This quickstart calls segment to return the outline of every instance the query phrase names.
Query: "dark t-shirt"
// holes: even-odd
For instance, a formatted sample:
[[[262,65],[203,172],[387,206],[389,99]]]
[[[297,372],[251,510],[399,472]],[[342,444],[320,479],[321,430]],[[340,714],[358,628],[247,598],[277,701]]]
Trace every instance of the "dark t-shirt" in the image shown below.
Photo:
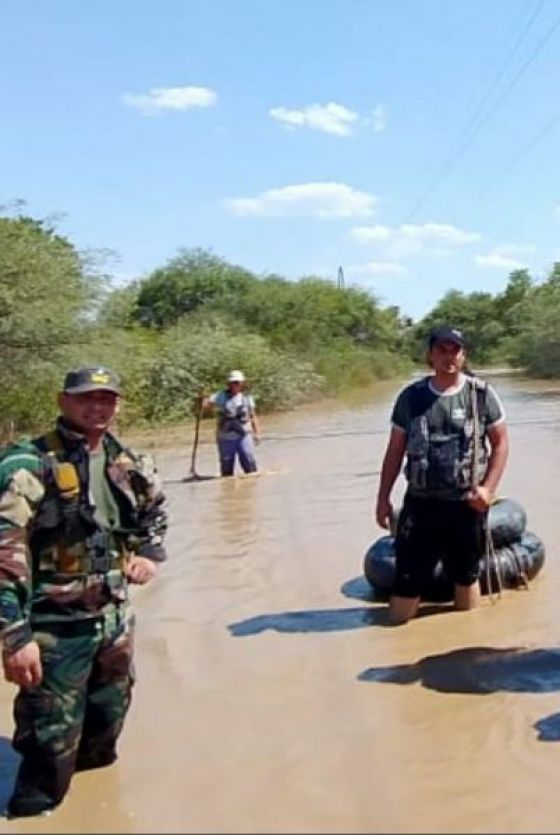
[[[464,375],[456,389],[443,393],[437,391],[433,386],[431,376],[408,386],[400,392],[392,411],[391,420],[394,427],[407,433],[412,419],[420,414],[424,414],[427,419],[430,437],[436,440],[462,434],[466,418],[471,415],[471,386],[467,384],[467,379]],[[484,433],[491,427],[505,420],[505,413],[500,400],[493,387],[487,384],[484,400],[484,413],[481,417]],[[461,491],[445,491],[445,495],[440,491],[422,491],[421,495],[434,497],[454,499],[463,497]]]

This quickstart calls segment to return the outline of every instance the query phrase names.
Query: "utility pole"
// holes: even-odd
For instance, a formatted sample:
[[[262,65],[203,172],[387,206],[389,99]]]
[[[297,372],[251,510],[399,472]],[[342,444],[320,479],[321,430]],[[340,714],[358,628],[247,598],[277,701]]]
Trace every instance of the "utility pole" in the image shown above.
[[[340,289],[344,289],[344,274],[342,266],[339,266],[338,270],[337,283],[337,288]]]

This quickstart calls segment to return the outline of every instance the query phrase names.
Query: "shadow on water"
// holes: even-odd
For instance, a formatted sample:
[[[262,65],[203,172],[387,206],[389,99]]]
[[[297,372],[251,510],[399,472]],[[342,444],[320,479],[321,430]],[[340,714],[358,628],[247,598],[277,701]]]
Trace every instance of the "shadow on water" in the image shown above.
[[[359,576],[344,583],[341,587],[341,591],[345,596],[373,603],[381,603],[385,605],[355,608],[292,611],[260,615],[229,625],[228,629],[233,637],[242,637],[258,634],[268,630],[287,633],[326,632],[345,631],[375,626],[386,627],[394,627],[388,621],[388,608],[385,602],[388,598],[380,592],[375,592],[365,578]],[[448,611],[452,606],[438,605],[425,605],[420,609],[419,618]]]
[[[373,603],[388,603],[390,596],[389,592],[379,589],[374,589],[363,574],[345,582],[340,589],[341,593],[350,598],[366,601]],[[452,611],[454,608],[453,602],[444,601],[431,603],[423,602],[418,612],[417,619],[432,615],[446,613]]]
[[[0,736],[0,814],[5,816],[7,803],[11,795],[18,765],[21,757],[12,748],[10,739],[4,736]]]
[[[443,693],[489,694],[502,691],[526,693],[542,693],[560,691],[560,649],[530,649],[519,647],[500,649],[485,647],[471,647],[426,657],[415,663],[385,667],[373,667],[363,671],[358,677],[359,681],[404,684],[420,683],[424,687]]]
[[[560,741],[560,713],[554,713],[537,721],[534,726],[538,732],[537,738],[539,741],[552,742],[556,742]]]
[[[233,637],[241,637],[258,634],[267,630],[289,633],[324,632],[342,631],[375,626],[389,626],[385,607],[379,608],[358,608],[315,610],[307,610],[260,615],[227,626]]]
[[[531,650],[521,647],[502,649],[483,647],[461,649],[438,655],[428,656],[413,664],[370,668],[359,674],[358,680],[368,682],[405,684],[419,683],[424,687],[443,693],[488,694],[497,692],[544,693],[560,691],[560,649],[541,649]],[[547,742],[560,742],[560,713],[554,713],[535,722],[533,726],[537,731],[537,740]]]
[[[183,478],[175,479],[164,479],[163,482],[164,485],[171,484],[193,484],[215,480],[221,477],[217,475],[197,475],[195,476],[187,476]]]
[[[387,602],[389,595],[373,588],[363,575],[351,579],[347,581],[341,586],[340,590],[343,595],[350,598],[372,602]]]

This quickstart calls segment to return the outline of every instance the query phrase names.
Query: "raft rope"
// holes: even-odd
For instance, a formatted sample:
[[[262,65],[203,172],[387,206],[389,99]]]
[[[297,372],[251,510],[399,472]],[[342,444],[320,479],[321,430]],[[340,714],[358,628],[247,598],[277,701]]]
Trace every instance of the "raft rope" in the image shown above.
[[[484,558],[487,588],[487,592],[492,603],[495,603],[492,581],[492,562],[494,569],[498,590],[497,598],[501,598],[503,586],[503,580],[500,561],[497,556],[492,539],[487,513],[484,524],[485,540]],[[471,473],[471,488],[473,493],[478,485],[477,478],[477,464],[479,457],[481,439],[478,410],[478,401],[475,381],[473,380],[471,386],[471,396],[473,423],[473,457]]]

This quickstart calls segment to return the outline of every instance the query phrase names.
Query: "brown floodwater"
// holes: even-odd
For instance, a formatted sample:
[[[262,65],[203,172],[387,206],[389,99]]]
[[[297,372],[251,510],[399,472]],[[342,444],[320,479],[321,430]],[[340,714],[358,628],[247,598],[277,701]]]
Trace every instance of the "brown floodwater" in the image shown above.
[[[504,402],[510,426],[511,454],[499,495],[515,498],[527,510],[528,528],[542,538],[547,549],[544,568],[528,589],[505,591],[500,599],[484,598],[479,610],[459,614],[442,605],[400,628],[387,627],[385,603],[374,602],[362,574],[364,551],[382,533],[373,522],[372,506],[387,437],[390,408],[400,383],[384,384],[361,394],[264,419],[265,439],[258,452],[261,476],[182,482],[190,467],[190,449],[161,450],[158,457],[170,504],[169,560],[152,586],[133,590],[138,618],[137,685],[116,765],[102,771],[77,775],[65,803],[48,819],[0,821],[1,832],[373,833],[520,833],[559,832],[560,692],[560,629],[559,502],[560,386],[499,375],[492,380]],[[7,799],[17,760],[10,750],[12,685],[0,684],[0,801]],[[206,442],[200,447],[196,466],[201,474],[217,475],[215,445]],[[404,486],[401,479],[394,494],[398,502]]]

